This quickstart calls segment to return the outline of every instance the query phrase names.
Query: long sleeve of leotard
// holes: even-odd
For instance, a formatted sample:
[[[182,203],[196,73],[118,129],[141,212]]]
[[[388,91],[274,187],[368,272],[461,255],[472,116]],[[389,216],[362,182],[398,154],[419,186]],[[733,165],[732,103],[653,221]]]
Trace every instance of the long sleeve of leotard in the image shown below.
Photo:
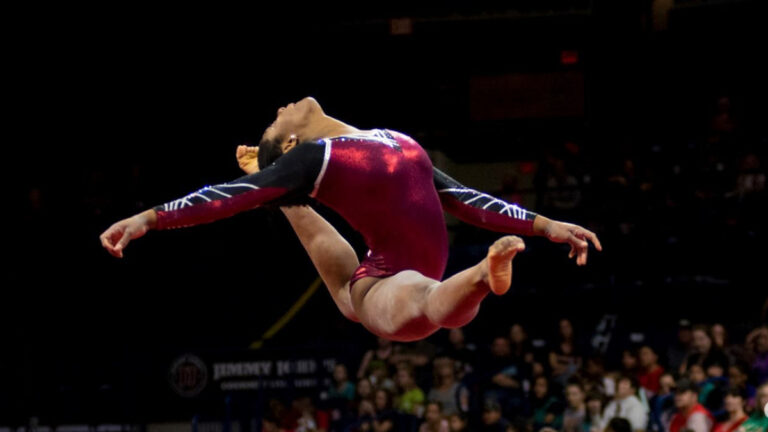
[[[436,168],[433,168],[435,186],[437,190],[444,210],[465,222],[489,230],[507,233],[526,235],[533,235],[533,224],[536,214],[522,208],[515,204],[511,204],[489,195],[467,187],[461,184]]]
[[[206,186],[181,198],[153,207],[157,214],[157,222],[156,229],[169,229],[209,223],[262,205],[276,202],[296,194],[308,195],[312,193],[325,159],[325,144],[321,141],[303,143],[291,150],[264,169],[256,173],[243,176],[232,181],[212,186]]]

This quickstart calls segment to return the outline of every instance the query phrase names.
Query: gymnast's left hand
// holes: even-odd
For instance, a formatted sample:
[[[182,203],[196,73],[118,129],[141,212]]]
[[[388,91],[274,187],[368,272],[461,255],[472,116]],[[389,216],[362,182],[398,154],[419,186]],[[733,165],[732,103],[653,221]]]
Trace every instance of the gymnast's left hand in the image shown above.
[[[598,251],[602,251],[601,243],[595,233],[575,224],[551,220],[537,214],[533,229],[550,240],[557,243],[568,243],[571,247],[569,254],[569,258],[576,257],[576,263],[581,266],[587,263],[588,242],[592,242]]]
[[[123,251],[130,241],[143,236],[148,230],[153,228],[156,224],[156,214],[154,210],[149,210],[134,216],[115,223],[100,235],[100,240],[104,248],[112,255],[119,258],[123,258]]]

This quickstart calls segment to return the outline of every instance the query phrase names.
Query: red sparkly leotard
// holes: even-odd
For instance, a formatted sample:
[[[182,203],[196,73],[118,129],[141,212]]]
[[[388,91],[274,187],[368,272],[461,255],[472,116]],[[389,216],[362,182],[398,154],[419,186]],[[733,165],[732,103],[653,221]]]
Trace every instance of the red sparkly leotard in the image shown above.
[[[350,285],[360,278],[368,276],[383,278],[407,269],[415,270],[428,277],[440,280],[446,267],[448,244],[443,209],[466,222],[491,230],[524,235],[532,234],[534,213],[464,186],[435,168],[423,148],[409,136],[390,130],[376,129],[372,134],[343,136],[302,143],[259,172],[241,177],[231,182],[205,187],[176,200],[154,207],[157,213],[157,229],[168,229],[211,222],[265,204],[277,204],[297,194],[308,195],[335,211],[363,236],[369,251],[352,277]]]

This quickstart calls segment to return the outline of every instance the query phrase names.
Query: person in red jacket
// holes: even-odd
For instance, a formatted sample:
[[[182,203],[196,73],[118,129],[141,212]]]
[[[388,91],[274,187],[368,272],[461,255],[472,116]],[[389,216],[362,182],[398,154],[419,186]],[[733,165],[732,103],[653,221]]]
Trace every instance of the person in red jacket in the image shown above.
[[[702,405],[698,401],[698,386],[693,382],[686,378],[682,378],[676,383],[675,402],[677,413],[672,417],[669,432],[681,432],[685,431],[700,432],[711,432],[714,422],[714,418],[710,412]]]
[[[512,259],[525,248],[523,240],[515,236],[502,237],[489,248],[487,257],[477,264],[441,282],[447,263],[448,239],[443,210],[450,212],[462,220],[489,229],[511,234],[543,236],[554,242],[569,244],[578,265],[586,264],[589,242],[602,249],[596,234],[577,225],[555,221],[462,185],[434,167],[424,149],[408,135],[386,129],[361,130],[326,115],[315,99],[309,97],[278,110],[277,119],[265,130],[257,151],[253,151],[258,166],[248,169],[250,173],[231,182],[206,187],[113,224],[100,237],[102,245],[112,256],[121,257],[128,242],[142,236],[151,229],[171,229],[212,222],[263,205],[280,206],[344,316],[363,325],[374,334],[393,340],[408,341],[423,339],[442,327],[453,328],[464,326],[476,316],[481,301],[488,293],[503,294],[511,287]],[[369,251],[361,263],[347,241],[325,220],[303,203],[312,198],[335,211],[363,235]]]
[[[740,387],[730,387],[727,392],[724,399],[724,406],[728,416],[724,421],[719,423],[714,427],[713,432],[735,432],[748,418],[748,417],[745,411],[746,399],[745,390]]]

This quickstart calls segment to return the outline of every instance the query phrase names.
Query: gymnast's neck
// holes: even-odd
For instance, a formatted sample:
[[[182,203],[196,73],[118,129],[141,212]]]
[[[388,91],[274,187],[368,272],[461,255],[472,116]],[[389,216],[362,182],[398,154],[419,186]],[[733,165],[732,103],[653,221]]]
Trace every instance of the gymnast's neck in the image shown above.
[[[306,140],[310,140],[312,141],[326,138],[363,133],[366,132],[332,117],[323,114],[322,116],[313,121],[308,124],[304,135]]]

